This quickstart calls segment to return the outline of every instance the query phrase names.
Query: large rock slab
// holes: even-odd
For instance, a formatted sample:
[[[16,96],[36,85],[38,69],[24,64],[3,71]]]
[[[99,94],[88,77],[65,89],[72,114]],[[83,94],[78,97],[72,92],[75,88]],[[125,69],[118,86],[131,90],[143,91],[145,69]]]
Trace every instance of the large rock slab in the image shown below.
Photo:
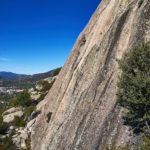
[[[17,108],[13,107],[14,108],[11,108],[7,110],[3,113],[3,122],[6,123],[10,123],[14,121],[15,117],[22,117],[23,115],[23,113],[22,108],[18,107]]]
[[[38,107],[41,111],[41,114],[37,117],[32,134],[32,149],[35,150],[104,150],[106,146],[114,142],[120,144],[125,143],[130,141],[130,132],[128,131],[128,127],[124,126],[122,122],[122,111],[116,104],[116,96],[118,76],[120,72],[118,68],[118,64],[116,60],[121,58],[125,51],[137,44],[142,40],[149,41],[150,39],[150,0],[103,0],[99,6],[86,27],[80,35],[76,42],[68,59],[65,65],[61,71],[53,87],[50,91],[46,98]]]

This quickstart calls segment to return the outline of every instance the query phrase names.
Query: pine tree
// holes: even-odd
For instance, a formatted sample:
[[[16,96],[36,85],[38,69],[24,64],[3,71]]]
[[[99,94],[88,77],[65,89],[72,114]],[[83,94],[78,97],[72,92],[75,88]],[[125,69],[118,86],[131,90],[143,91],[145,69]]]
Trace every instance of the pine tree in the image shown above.
[[[118,94],[117,92],[118,98],[118,102],[119,102],[121,106],[125,107],[128,111],[125,117],[127,123],[132,126],[137,130],[134,131],[143,131],[144,128],[149,128],[150,122],[150,43],[141,43],[130,50],[126,53],[125,54],[122,59],[118,61],[119,63],[120,69],[122,70],[122,74],[118,83]]]

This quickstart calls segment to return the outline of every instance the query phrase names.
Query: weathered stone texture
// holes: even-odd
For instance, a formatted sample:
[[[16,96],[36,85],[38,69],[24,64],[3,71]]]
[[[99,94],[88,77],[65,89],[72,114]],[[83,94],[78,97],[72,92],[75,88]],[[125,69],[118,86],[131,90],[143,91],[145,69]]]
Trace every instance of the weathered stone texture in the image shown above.
[[[53,87],[50,91],[45,100],[37,107],[43,111],[37,118],[32,134],[32,146],[33,150],[104,150],[105,146],[115,140],[119,144],[124,143],[130,140],[128,128],[122,125],[121,116],[121,110],[116,105],[116,96],[118,75],[120,73],[116,59],[120,59],[125,51],[136,44],[143,39],[147,41],[150,39],[150,0],[103,0],[99,6],[86,27],[80,35],[74,46],[70,55],[65,65],[59,75]],[[52,116],[49,122],[47,120],[47,114],[52,112]]]

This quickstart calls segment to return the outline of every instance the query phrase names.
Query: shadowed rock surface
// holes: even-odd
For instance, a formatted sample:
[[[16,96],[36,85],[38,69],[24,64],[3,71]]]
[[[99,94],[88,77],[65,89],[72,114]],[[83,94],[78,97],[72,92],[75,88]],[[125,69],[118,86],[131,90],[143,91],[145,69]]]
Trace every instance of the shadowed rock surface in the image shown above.
[[[121,58],[124,52],[139,42],[143,39],[146,41],[150,40],[150,0],[103,0],[99,6],[86,27],[80,35],[74,46],[70,55],[65,65],[61,71],[53,87],[50,91],[45,100],[39,104],[38,109],[40,109],[41,113],[36,120],[32,133],[31,141],[32,141],[32,150],[104,150],[107,145],[113,142],[120,144],[130,141],[130,132],[127,127],[122,124],[122,112],[116,104],[116,96],[118,75],[120,74],[116,60]]]

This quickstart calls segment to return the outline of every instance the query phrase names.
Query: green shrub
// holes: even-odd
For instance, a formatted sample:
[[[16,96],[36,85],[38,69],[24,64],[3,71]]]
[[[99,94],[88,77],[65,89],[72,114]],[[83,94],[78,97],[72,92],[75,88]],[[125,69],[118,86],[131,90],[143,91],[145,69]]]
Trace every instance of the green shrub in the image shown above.
[[[45,92],[49,90],[50,89],[50,85],[48,81],[44,80],[42,80],[41,82],[40,80],[40,84],[42,87],[41,92]]]
[[[17,150],[17,147],[13,144],[12,139],[11,137],[7,137],[5,138],[0,138],[0,149],[3,150]]]
[[[128,111],[128,112],[125,116],[126,123],[131,126],[135,129],[134,132],[139,132],[143,131],[143,129],[148,127],[150,124],[150,45],[148,42],[147,44],[143,43],[137,46],[126,53],[122,59],[119,62],[120,67],[122,71],[122,76],[121,74],[120,80],[118,84],[118,94],[117,92],[118,98],[118,102],[119,102],[121,106],[125,107]]]
[[[27,92],[29,91],[24,90],[26,91],[24,91],[14,98],[10,103],[11,106],[18,106],[27,107],[31,105],[32,105],[32,101],[31,98],[30,93]]]
[[[27,146],[26,150],[31,150],[31,141],[29,137],[26,142],[26,148]]]
[[[38,99],[37,101],[39,102],[43,100],[44,100],[44,99],[47,94],[48,93],[42,93]]]
[[[3,122],[3,118],[1,114],[0,117],[0,126]]]
[[[4,135],[7,137],[0,137],[0,150],[17,150],[18,149],[14,143],[12,142],[12,138],[15,133],[15,130],[14,130],[8,135]],[[2,124],[8,127],[7,128],[10,126],[7,124]]]
[[[53,76],[54,76],[58,75],[62,68],[61,67],[59,68],[55,68],[57,69],[53,70]]]
[[[1,123],[0,126],[0,135],[6,135],[8,131],[9,127],[10,126],[6,123]]]
[[[35,109],[36,107],[34,105],[32,106],[27,107],[24,111],[24,116],[27,118],[30,116]]]
[[[143,136],[142,141],[142,147],[141,145],[142,149],[143,150],[149,150],[150,148],[150,137],[148,136]]]
[[[26,123],[24,119],[24,117],[20,117],[22,118],[16,116],[12,124],[15,126],[20,127],[25,127]]]
[[[53,80],[49,83],[48,81],[44,80],[40,81],[39,83],[42,87],[43,88],[39,91],[44,92],[48,92],[51,88],[53,85],[55,81],[55,79]]]

